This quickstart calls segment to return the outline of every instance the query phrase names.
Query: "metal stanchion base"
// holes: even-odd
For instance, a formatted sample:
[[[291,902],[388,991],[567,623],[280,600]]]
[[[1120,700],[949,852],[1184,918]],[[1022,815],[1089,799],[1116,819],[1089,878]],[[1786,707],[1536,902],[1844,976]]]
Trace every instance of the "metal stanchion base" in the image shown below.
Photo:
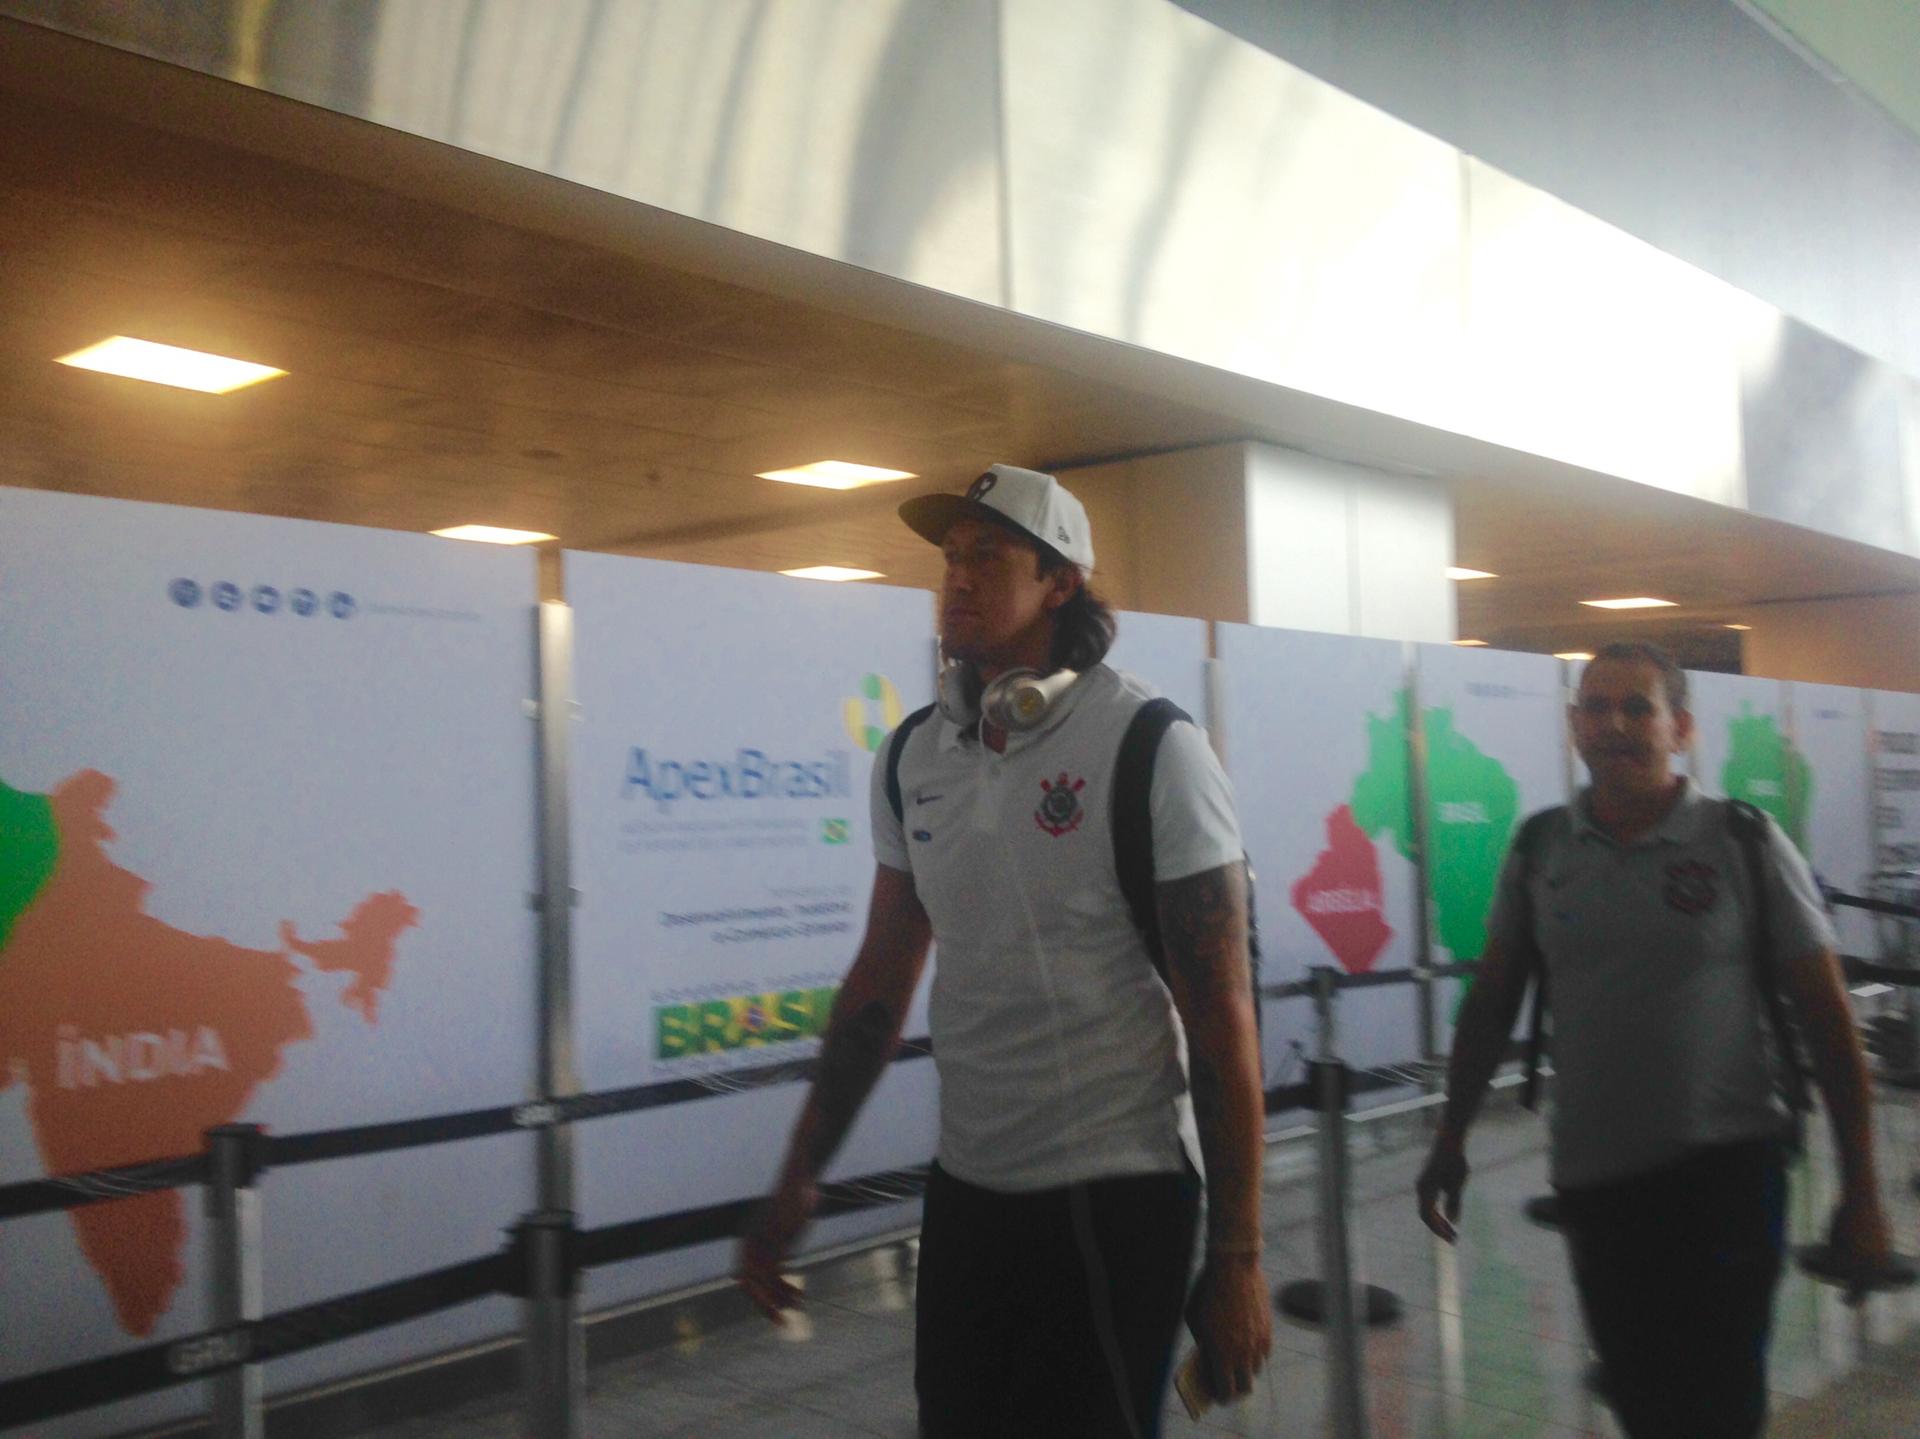
[[[1297,1321],[1316,1325],[1326,1323],[1326,1297],[1324,1280],[1296,1280],[1280,1286],[1275,1295],[1276,1305],[1281,1313]],[[1355,1317],[1370,1328],[1397,1323],[1403,1316],[1403,1304],[1393,1292],[1371,1284],[1356,1285]]]
[[[1547,1193],[1530,1198],[1524,1205],[1524,1213],[1529,1220],[1543,1228],[1556,1229],[1560,1228],[1559,1203],[1558,1195],[1554,1193]]]

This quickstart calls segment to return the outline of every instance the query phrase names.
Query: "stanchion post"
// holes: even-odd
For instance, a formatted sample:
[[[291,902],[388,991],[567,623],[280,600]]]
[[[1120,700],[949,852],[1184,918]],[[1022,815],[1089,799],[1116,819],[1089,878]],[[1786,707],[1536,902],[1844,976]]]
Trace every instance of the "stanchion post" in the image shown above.
[[[1416,647],[1409,643],[1406,647],[1406,691],[1408,696],[1407,763],[1408,794],[1415,867],[1414,902],[1415,966],[1418,976],[1415,987],[1417,1038],[1423,1063],[1429,1067],[1423,1083],[1429,1094],[1444,1087],[1434,1066],[1439,1057],[1437,1009],[1441,995],[1429,971],[1434,962],[1431,886],[1432,872],[1431,827],[1428,787],[1428,757]]]
[[[584,1379],[584,1354],[577,1317],[574,1214],[567,1210],[543,1210],[527,1215],[515,1229],[515,1247],[520,1260],[525,1329],[524,1370],[526,1432],[530,1439],[578,1439]]]
[[[1338,1056],[1336,1024],[1336,969],[1320,966],[1313,971],[1314,999],[1318,1028],[1315,1080],[1318,1093],[1318,1211],[1327,1336],[1331,1361],[1333,1433],[1340,1439],[1366,1439],[1368,1427],[1348,1228],[1347,1201],[1349,1187],[1346,1118],[1348,1096],[1347,1071]]]
[[[574,711],[572,683],[573,627],[570,607],[549,601],[537,610],[539,806],[540,824],[540,888],[532,897],[540,913],[539,1068],[537,1098],[546,1102],[580,1092],[575,1065],[572,980],[572,912],[577,896],[571,885],[569,798],[571,739]],[[575,1152],[571,1125],[546,1125],[540,1129],[537,1142],[538,1202],[544,1210],[570,1210],[573,1206]]]
[[[263,1317],[260,1196],[255,1182],[261,1169],[262,1131],[258,1125],[234,1124],[208,1129],[205,1138],[209,1159],[209,1175],[205,1192],[205,1210],[209,1223],[209,1300],[212,1325],[223,1328]],[[208,1379],[212,1439],[263,1439],[263,1375],[259,1365],[246,1365]]]

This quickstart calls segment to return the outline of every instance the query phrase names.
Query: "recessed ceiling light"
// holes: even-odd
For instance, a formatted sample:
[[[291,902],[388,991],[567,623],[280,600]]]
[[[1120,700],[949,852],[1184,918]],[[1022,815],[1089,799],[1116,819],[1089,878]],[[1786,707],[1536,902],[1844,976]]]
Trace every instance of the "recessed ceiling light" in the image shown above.
[[[1753,627],[1747,624],[1735,623],[1728,623],[1722,627],[1735,631],[1750,631]]]
[[[474,524],[467,524],[430,532],[439,537],[485,543],[508,545],[528,544],[554,540],[555,536],[546,533]]]
[[[846,490],[873,484],[915,478],[913,473],[881,468],[836,460],[825,460],[797,467],[759,473],[757,477],[774,481],[839,490]]]
[[[1596,600],[1585,600],[1578,602],[1585,606],[1610,610],[1620,610],[1639,609],[1676,606],[1676,602],[1652,597],[1636,597]]]
[[[1590,661],[1594,657],[1591,652],[1574,651],[1570,652],[1556,652],[1553,657],[1557,659],[1572,661]]]
[[[779,573],[794,577],[833,582],[845,582],[884,577],[881,573],[865,569],[828,565],[815,566],[784,570]]]
[[[1451,642],[1456,647],[1487,647],[1488,642],[1482,639],[1469,639],[1457,639]]]
[[[1457,566],[1446,567],[1445,576],[1448,580],[1460,581],[1500,577],[1495,573]]]
[[[280,369],[203,352],[118,335],[57,359],[58,364],[212,394],[224,394],[288,373]]]

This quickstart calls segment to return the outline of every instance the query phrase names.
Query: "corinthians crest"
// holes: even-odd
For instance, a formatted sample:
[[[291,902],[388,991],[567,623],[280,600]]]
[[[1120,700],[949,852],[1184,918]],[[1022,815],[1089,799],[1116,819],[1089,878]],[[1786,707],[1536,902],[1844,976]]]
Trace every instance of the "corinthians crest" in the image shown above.
[[[1697,860],[1671,864],[1665,869],[1666,883],[1664,897],[1669,907],[1684,914],[1695,915],[1711,911],[1718,897],[1718,874],[1715,867]]]
[[[1034,816],[1038,825],[1054,837],[1060,837],[1078,828],[1086,816],[1079,797],[1087,782],[1082,778],[1071,778],[1063,770],[1053,782],[1042,778],[1040,782],[1044,797]]]

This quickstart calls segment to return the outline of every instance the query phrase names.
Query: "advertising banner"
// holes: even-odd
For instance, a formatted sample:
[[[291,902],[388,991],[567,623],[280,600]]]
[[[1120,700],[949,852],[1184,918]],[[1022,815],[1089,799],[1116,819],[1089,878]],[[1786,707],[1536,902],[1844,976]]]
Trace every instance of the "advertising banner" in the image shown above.
[[[733,1071],[816,1054],[836,992],[863,933],[874,868],[869,815],[869,776],[887,732],[932,697],[932,605],[927,592],[887,586],[834,585],[771,574],[569,552],[565,589],[573,609],[577,722],[572,755],[571,844],[576,883],[574,978],[579,1073],[588,1089],[706,1076],[721,1095]],[[582,1222],[601,1224],[754,1196],[770,1185],[804,1087],[793,1084],[597,1122],[580,1139]],[[931,1062],[897,1064],[885,1076],[833,1169],[838,1177],[925,1162],[934,1152],[936,1091]],[[589,1304],[723,1273],[728,1255],[709,1246],[595,1276]],[[819,1227],[820,1242],[903,1221],[884,1209]],[[924,982],[907,1030],[925,1033]]]
[[[1880,871],[1920,873],[1920,695],[1901,692],[1871,691],[1866,694],[1872,725],[1871,756],[1876,843],[1875,868]]]
[[[1207,657],[1207,622],[1198,619],[1138,612],[1119,612],[1117,639],[1106,660],[1111,667],[1133,674],[1176,703],[1204,730],[1209,721],[1206,709],[1205,672]]]
[[[1222,676],[1226,759],[1255,876],[1266,983],[1303,979],[1315,967],[1335,965],[1352,974],[1408,967],[1415,957],[1415,904],[1404,647],[1400,643],[1223,623],[1215,630]],[[1360,1068],[1409,1063],[1419,1057],[1415,991],[1412,985],[1350,991],[1339,1000],[1341,1055]],[[1265,1079],[1269,1087],[1296,1079],[1316,1040],[1310,1001],[1292,1000],[1264,1006]]]
[[[1864,694],[1856,689],[1794,681],[1787,686],[1792,743],[1807,765],[1807,809],[1805,854],[1817,876],[1828,884],[1852,894],[1868,894],[1874,865],[1871,768],[1867,756],[1867,720]],[[1834,915],[1843,953],[1871,957],[1877,952],[1873,918],[1858,909],[1839,908]]]
[[[200,1151],[205,1128],[239,1120],[290,1133],[523,1101],[534,1079],[537,944],[533,912],[532,555],[421,536],[0,488],[0,1183]],[[498,1250],[502,1228],[533,1205],[531,1141],[515,1136],[273,1171],[263,1181],[266,1303],[277,1310]],[[0,1376],[14,1376],[204,1328],[205,1251],[199,1190],[124,1199],[0,1225]],[[278,1390],[512,1328],[513,1307],[498,1299],[269,1365],[268,1386]],[[199,1407],[193,1387],[77,1415],[44,1433],[111,1433]]]
[[[1788,734],[1784,685],[1779,681],[1731,674],[1688,672],[1694,723],[1691,774],[1705,792],[1746,800],[1774,817],[1805,854],[1807,849],[1812,777],[1805,758]]]
[[[1566,801],[1568,764],[1562,667],[1549,656],[1422,644],[1415,648],[1425,748],[1428,810],[1430,916],[1436,962],[1477,960],[1485,946],[1487,917],[1512,836],[1528,813]],[[1450,1036],[1454,1002],[1437,1006],[1438,1033]]]

